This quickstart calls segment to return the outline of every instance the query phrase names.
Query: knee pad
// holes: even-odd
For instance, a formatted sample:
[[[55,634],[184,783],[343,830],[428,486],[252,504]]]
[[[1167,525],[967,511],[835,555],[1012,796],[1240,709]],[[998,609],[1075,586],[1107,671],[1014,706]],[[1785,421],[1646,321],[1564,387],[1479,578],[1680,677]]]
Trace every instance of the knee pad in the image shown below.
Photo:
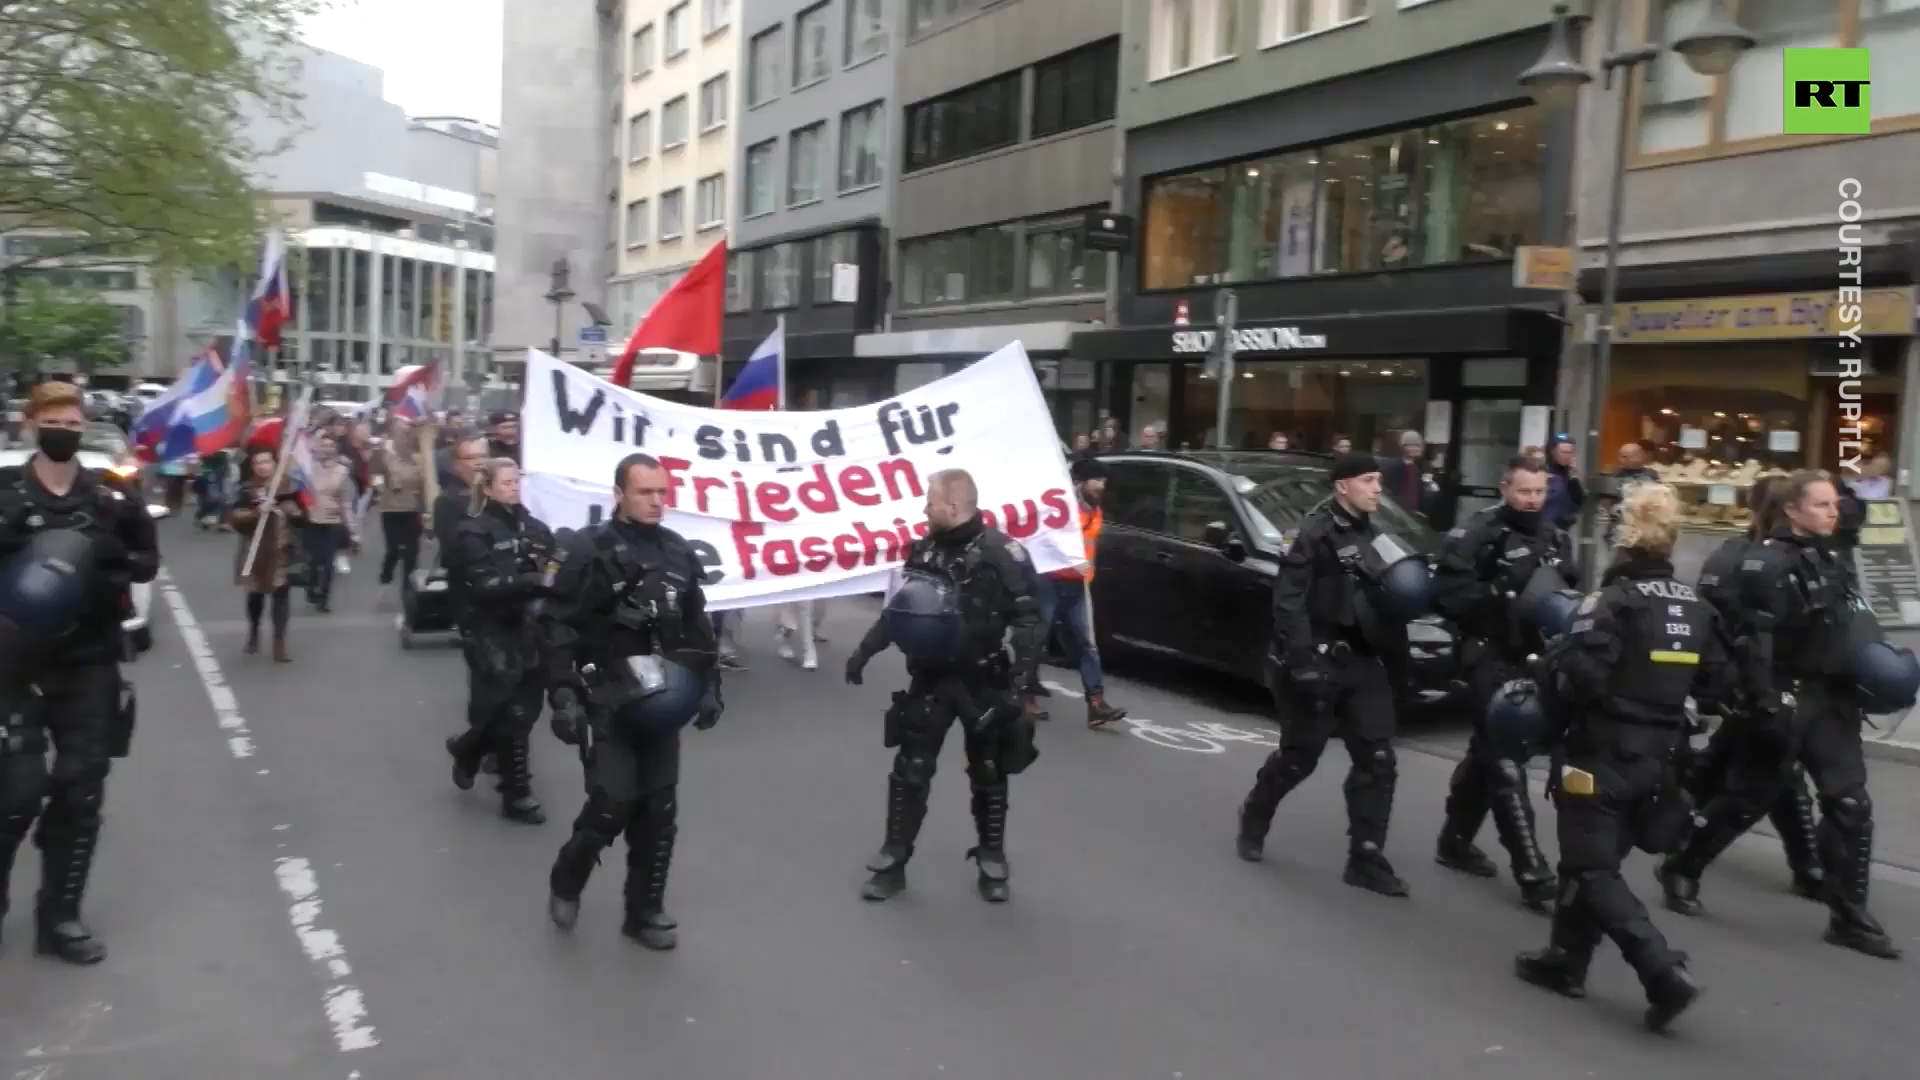
[[[1499,758],[1494,761],[1490,773],[1491,778],[1496,786],[1508,789],[1524,787],[1525,781],[1524,772],[1516,761],[1509,758]]]
[[[633,810],[633,804],[613,800],[595,792],[589,798],[578,822],[580,830],[590,835],[597,844],[604,846],[610,844],[623,833]]]
[[[1283,744],[1275,755],[1276,768],[1283,776],[1297,780],[1307,778],[1315,769],[1318,762],[1319,754],[1310,752],[1303,748]]]
[[[1864,790],[1831,797],[1823,796],[1820,800],[1823,815],[1831,817],[1836,824],[1851,831],[1857,831],[1872,824],[1872,801]]]
[[[644,798],[639,808],[639,812],[645,820],[655,827],[671,827],[677,819],[677,789],[669,787],[655,791]]]
[[[904,748],[896,755],[894,773],[899,779],[912,786],[923,788],[929,786],[936,767],[936,760],[932,754],[923,751]]]
[[[969,762],[966,771],[971,784],[976,790],[1004,784],[1005,778],[997,762],[988,758]]]
[[[1390,744],[1382,743],[1375,746],[1363,760],[1366,765],[1366,773],[1375,783],[1390,784],[1397,780],[1397,754]]]

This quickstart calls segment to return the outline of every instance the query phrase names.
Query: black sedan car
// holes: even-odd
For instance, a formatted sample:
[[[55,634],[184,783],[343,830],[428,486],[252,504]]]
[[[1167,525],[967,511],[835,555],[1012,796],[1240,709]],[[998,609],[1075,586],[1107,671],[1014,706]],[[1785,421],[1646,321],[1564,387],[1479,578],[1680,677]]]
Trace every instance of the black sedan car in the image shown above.
[[[1255,682],[1263,681],[1271,633],[1272,586],[1281,556],[1308,513],[1332,495],[1329,455],[1279,451],[1215,451],[1174,453],[1135,452],[1099,456],[1110,472],[1103,500],[1104,523],[1097,547],[1093,591],[1095,628],[1102,651],[1117,647],[1166,655]],[[1434,703],[1459,691],[1455,629],[1431,615],[1408,625],[1410,648],[1402,704]],[[1441,535],[1384,495],[1375,522],[1409,549],[1431,557],[1437,554]]]

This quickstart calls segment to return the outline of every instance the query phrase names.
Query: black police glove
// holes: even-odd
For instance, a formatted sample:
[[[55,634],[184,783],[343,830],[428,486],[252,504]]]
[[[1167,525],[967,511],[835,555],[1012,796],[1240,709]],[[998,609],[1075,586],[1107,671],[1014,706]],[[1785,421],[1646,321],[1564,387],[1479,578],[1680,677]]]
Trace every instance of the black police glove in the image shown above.
[[[556,738],[569,745],[580,745],[583,736],[586,720],[576,692],[572,688],[562,687],[552,690],[548,698],[551,710],[550,726]]]
[[[858,686],[863,685],[863,675],[864,669],[870,658],[864,651],[856,649],[854,653],[850,656],[845,669],[845,680],[850,685]]]
[[[125,567],[130,560],[132,553],[130,548],[116,536],[108,534],[95,538],[94,549],[96,564],[104,568],[115,569]]]
[[[714,727],[719,720],[724,708],[718,689],[710,686],[705,693],[693,725],[698,730],[708,730]]]

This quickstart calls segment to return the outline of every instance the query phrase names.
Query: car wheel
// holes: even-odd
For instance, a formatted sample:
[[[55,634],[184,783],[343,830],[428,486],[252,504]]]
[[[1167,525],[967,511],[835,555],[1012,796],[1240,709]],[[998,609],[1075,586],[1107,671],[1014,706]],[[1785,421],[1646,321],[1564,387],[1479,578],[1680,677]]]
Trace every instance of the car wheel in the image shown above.
[[[130,636],[133,649],[136,654],[150,651],[153,645],[152,631],[150,626],[141,626],[132,631]]]

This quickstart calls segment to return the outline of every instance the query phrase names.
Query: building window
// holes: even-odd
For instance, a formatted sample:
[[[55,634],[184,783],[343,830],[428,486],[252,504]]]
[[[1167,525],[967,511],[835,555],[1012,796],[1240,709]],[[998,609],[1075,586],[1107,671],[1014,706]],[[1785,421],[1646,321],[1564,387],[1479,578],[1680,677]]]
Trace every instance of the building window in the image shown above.
[[[783,91],[782,55],[783,41],[780,27],[776,26],[753,37],[749,46],[749,73],[748,102],[750,107],[761,104]]]
[[[813,284],[811,301],[818,306],[845,301],[834,301],[832,287],[835,263],[858,267],[858,246],[859,234],[854,232],[839,232],[816,238],[812,241],[812,264]]]
[[[861,61],[884,54],[887,48],[888,29],[885,10],[886,0],[846,0],[846,22],[844,47],[845,63],[850,66]]]
[[[650,208],[648,200],[641,199],[627,202],[624,214],[624,241],[627,248],[631,249],[645,246],[648,240],[648,215]]]
[[[778,139],[770,139],[747,148],[745,159],[745,189],[743,215],[749,218],[771,213],[776,209],[775,155]]]
[[[819,201],[823,196],[820,168],[825,129],[824,121],[794,131],[790,134],[787,203],[790,207]]]
[[[797,306],[800,275],[800,244],[788,243],[757,250],[755,263],[757,281],[756,286],[762,308],[766,310],[788,309]]]
[[[1007,299],[1016,296],[1017,236],[1016,226],[999,225],[902,242],[900,246],[903,272],[902,306],[912,307]]]
[[[1233,56],[1237,0],[1153,0],[1150,69],[1153,78],[1166,77]]]
[[[909,15],[910,33],[916,37],[928,34],[968,18],[982,11],[999,6],[1012,0],[911,0]]]
[[[1031,137],[1038,138],[1111,120],[1115,117],[1119,50],[1119,38],[1114,38],[1040,63],[1035,68],[1035,83]]]
[[[1142,283],[1146,289],[1173,289],[1329,273],[1366,272],[1511,258],[1517,246],[1539,242],[1545,127],[1540,108],[1528,107],[1156,179],[1148,185],[1142,247]]]
[[[641,162],[651,157],[651,112],[642,112],[631,117],[628,122],[627,131],[628,161],[633,162]]]
[[[1267,44],[1274,44],[1352,24],[1365,20],[1368,14],[1369,0],[1268,0],[1266,10],[1270,20]]]
[[[1350,360],[1243,360],[1229,401],[1226,446],[1249,449],[1267,446],[1274,434],[1285,434],[1293,448],[1328,453],[1336,436],[1347,436],[1357,452],[1396,457],[1401,432],[1422,429],[1429,392],[1428,361],[1417,359]],[[1212,434],[1218,418],[1217,380],[1207,376],[1203,364],[1178,364],[1173,376],[1182,382],[1181,412],[1173,418],[1176,427],[1162,433],[1168,449],[1217,445]],[[1304,515],[1328,496],[1324,478],[1301,485],[1288,484],[1265,487],[1250,497],[1260,532],[1271,536],[1296,529]],[[1403,537],[1416,528],[1403,509],[1383,501],[1380,524]],[[1501,464],[1517,450],[1518,431],[1487,457]],[[1463,473],[1475,468],[1474,451],[1455,446]],[[1472,416],[1474,407],[1492,402],[1470,402],[1461,410]]]
[[[1780,102],[1785,48],[1865,48],[1883,55],[1912,55],[1920,46],[1920,6],[1909,0],[1747,0],[1738,8],[1739,21],[1757,42],[1724,77],[1697,76],[1671,50],[1662,50],[1646,83],[1633,82],[1636,105],[1635,150],[1649,164],[1720,154],[1777,149],[1784,145],[1811,145],[1851,136],[1785,136]],[[1920,65],[1876,65],[1869,100],[1874,134],[1907,127],[1920,111]],[[1695,27],[1709,7],[1707,0],[1646,0],[1646,40],[1666,44]]]
[[[654,29],[651,23],[635,31],[631,36],[629,64],[631,77],[636,80],[650,73],[654,63]]]
[[[680,95],[668,101],[663,108],[661,123],[661,134],[662,150],[668,150],[684,145],[688,137],[688,99],[686,95]]]
[[[675,59],[688,51],[689,47],[687,24],[688,20],[689,4],[684,2],[669,9],[665,19],[664,55],[667,60]]]
[[[723,73],[703,82],[700,87],[700,129],[703,133],[721,128],[727,123],[728,76]]]
[[[883,102],[875,102],[842,114],[840,128],[839,167],[839,192],[844,193],[880,184],[883,174],[884,132]]]
[[[703,34],[708,35],[714,34],[730,25],[731,17],[732,0],[702,0],[702,26]]]
[[[683,236],[685,219],[684,196],[684,188],[674,188],[660,193],[660,219],[658,233],[662,241],[676,240]]]
[[[696,230],[703,230],[720,227],[725,223],[725,174],[714,174],[698,180],[696,188]]]
[[[1025,236],[1026,294],[1035,297],[1103,292],[1106,288],[1108,259],[1104,253],[1087,251],[1084,242],[1085,228],[1080,221],[1030,226]]]
[[[830,3],[822,3],[797,14],[795,21],[794,85],[796,89],[824,80],[828,75],[831,61],[830,50]]]
[[[907,108],[906,117],[908,132],[905,167],[910,172],[1016,144],[1020,137],[1021,117],[1021,73],[1013,72]]]
[[[725,306],[727,312],[736,313],[749,311],[752,307],[753,297],[752,283],[755,251],[730,251],[726,264],[726,283]]]

